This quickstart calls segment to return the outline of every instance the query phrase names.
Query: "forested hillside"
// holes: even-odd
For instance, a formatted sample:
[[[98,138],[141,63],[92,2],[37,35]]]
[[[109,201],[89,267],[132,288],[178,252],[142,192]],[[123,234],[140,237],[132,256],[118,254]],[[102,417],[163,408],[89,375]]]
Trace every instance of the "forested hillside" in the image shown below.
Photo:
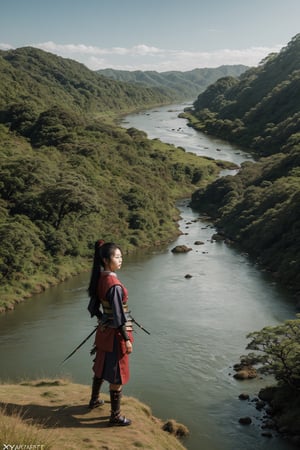
[[[219,80],[198,97],[192,110],[186,112],[191,125],[201,130],[250,147],[261,158],[255,163],[245,162],[237,176],[229,176],[219,179],[206,188],[196,191],[192,197],[192,207],[207,211],[214,217],[221,232],[253,255],[281,281],[296,292],[300,292],[300,102],[300,33],[278,54],[269,55],[258,67],[249,70],[238,79],[224,78]]]
[[[77,63],[31,48],[25,48],[0,53],[0,299],[0,309],[12,307],[14,302],[80,271],[89,265],[95,239],[116,240],[125,251],[165,243],[176,235],[178,213],[174,205],[177,198],[191,193],[196,187],[214,178],[219,172],[218,163],[194,155],[174,146],[164,144],[157,140],[150,141],[144,133],[134,129],[121,129],[103,120],[110,115],[167,101],[168,97],[157,90],[125,84],[107,79]]]
[[[6,51],[0,51],[0,108],[13,101],[23,103],[30,100],[39,110],[52,105],[59,105],[79,112],[83,111],[91,113],[95,112],[118,111],[169,102],[173,99],[165,89],[153,89],[143,86],[134,86],[129,83],[121,83],[110,80],[90,70],[84,65],[72,60],[59,57],[47,52],[30,47],[25,47],[14,50]]]
[[[239,77],[239,79],[230,77],[221,78],[203,93],[199,95],[193,106],[193,126],[206,132],[238,143],[253,149],[260,155],[269,155],[281,151],[285,145],[293,145],[300,142],[299,132],[300,128],[300,34],[297,34],[279,54],[271,54],[256,68],[251,68]]]
[[[215,68],[208,68],[196,69],[184,72],[176,71],[159,72],[153,71],[129,71],[109,69],[98,70],[98,73],[114,80],[128,82],[156,88],[167,89],[175,100],[188,100],[192,99],[207,88],[211,84],[222,77],[228,76],[237,77],[247,70],[247,66],[241,65],[226,65]]]

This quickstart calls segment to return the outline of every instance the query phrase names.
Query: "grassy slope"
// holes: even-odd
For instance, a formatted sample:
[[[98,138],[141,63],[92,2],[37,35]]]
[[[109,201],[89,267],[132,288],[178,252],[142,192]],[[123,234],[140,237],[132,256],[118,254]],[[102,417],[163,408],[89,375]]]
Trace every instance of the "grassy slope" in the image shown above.
[[[8,443],[33,445],[44,444],[44,450],[57,450],[62,449],[66,450],[91,449],[130,450],[134,448],[162,450],[179,450],[185,449],[176,437],[162,430],[163,422],[153,416],[149,407],[134,398],[124,396],[122,400],[122,410],[124,414],[132,419],[133,423],[128,427],[112,428],[107,425],[110,412],[110,404],[108,394],[101,395],[106,404],[102,407],[91,411],[86,407],[90,394],[90,387],[60,380],[42,380],[18,384],[0,384],[0,444]],[[185,429],[185,427],[178,424],[179,429]]]

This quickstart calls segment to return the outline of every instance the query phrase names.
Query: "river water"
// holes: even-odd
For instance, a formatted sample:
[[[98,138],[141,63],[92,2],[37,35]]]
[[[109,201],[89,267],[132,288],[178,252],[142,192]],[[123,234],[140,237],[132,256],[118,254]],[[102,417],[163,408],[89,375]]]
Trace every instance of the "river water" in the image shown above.
[[[248,341],[246,335],[267,325],[274,325],[296,315],[293,300],[285,290],[276,285],[268,275],[260,270],[247,256],[221,242],[212,241],[213,226],[188,207],[188,201],[182,200],[178,205],[181,212],[180,228],[184,234],[168,246],[125,258],[119,277],[129,289],[130,308],[136,320],[152,333],[150,337],[136,326],[134,352],[131,356],[131,381],[124,388],[124,395],[133,395],[150,406],[154,415],[163,419],[173,418],[189,427],[190,435],[183,443],[190,450],[292,450],[293,446],[275,435],[270,439],[261,436],[260,415],[253,403],[239,400],[239,393],[246,392],[253,398],[266,381],[258,380],[239,382],[234,379],[232,367],[244,353]],[[0,338],[1,380],[12,381],[29,377],[70,376],[75,382],[90,384],[92,376],[90,351],[92,339],[64,364],[59,364],[91,331],[95,323],[87,313],[87,287],[90,276],[86,272],[19,305],[15,310],[0,317]],[[188,151],[240,163],[250,157],[247,153],[222,141],[210,138],[186,126],[186,121],[176,117],[185,105],[174,105],[126,117],[121,124],[125,127],[133,126],[147,132],[149,138],[156,138],[182,146]],[[193,249],[187,254],[173,254],[170,249],[179,244],[186,244]],[[246,415],[254,419],[250,426],[241,426],[237,420]],[[200,239],[204,245],[195,245]]]

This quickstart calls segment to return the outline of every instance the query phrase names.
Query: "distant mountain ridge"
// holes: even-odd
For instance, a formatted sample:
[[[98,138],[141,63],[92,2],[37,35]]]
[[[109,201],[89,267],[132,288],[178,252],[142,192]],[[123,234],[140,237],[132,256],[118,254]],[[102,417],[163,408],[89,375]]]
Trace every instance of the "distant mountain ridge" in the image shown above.
[[[204,91],[207,87],[218,79],[227,76],[238,77],[250,67],[243,65],[223,65],[216,68],[196,68],[190,71],[168,71],[164,72],[150,71],[135,71],[117,70],[109,68],[96,71],[100,74],[114,80],[124,82],[141,84],[148,87],[165,88],[171,91],[175,95],[177,99],[192,99]]]

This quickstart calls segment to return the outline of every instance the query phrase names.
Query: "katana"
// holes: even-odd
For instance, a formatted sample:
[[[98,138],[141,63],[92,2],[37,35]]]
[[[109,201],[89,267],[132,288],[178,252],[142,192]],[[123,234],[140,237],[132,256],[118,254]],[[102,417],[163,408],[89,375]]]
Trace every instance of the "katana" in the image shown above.
[[[61,363],[61,365],[71,357],[82,345],[84,345],[85,342],[95,333],[98,327],[97,325],[92,332],[75,348]]]
[[[75,352],[81,348],[84,344],[96,331],[98,327],[98,324],[91,333],[75,348],[61,363],[61,365],[71,357]],[[147,330],[133,318],[129,311],[130,317],[130,319],[140,328],[146,333],[150,336],[150,332]]]
[[[129,310],[130,319],[140,328],[146,333],[149,335],[150,335],[150,332],[148,331],[140,324],[134,319],[130,313],[130,312]]]

